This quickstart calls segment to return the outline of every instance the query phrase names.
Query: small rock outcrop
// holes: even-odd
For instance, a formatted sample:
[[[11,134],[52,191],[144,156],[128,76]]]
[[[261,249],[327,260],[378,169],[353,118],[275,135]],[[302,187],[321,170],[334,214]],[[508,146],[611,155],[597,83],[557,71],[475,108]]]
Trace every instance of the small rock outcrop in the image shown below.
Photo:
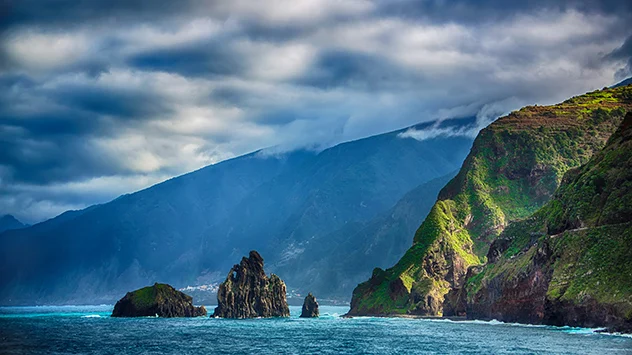
[[[156,283],[152,286],[148,286],[132,292],[128,292],[122,299],[117,302],[112,313],[112,317],[145,317],[150,316],[169,317],[190,317],[205,316],[207,313],[205,306],[195,307],[192,302],[192,297],[178,291],[168,284],[162,284]]]
[[[233,266],[224,282],[220,285],[218,293],[218,304],[212,317],[231,318],[282,317],[290,317],[289,309],[286,298],[286,285],[279,277],[273,274],[268,277],[265,273],[263,259],[257,251],[251,251],[248,258],[243,257],[240,264]]]
[[[319,307],[318,303],[316,299],[312,294],[313,293],[309,293],[306,297],[303,304],[302,308],[302,312],[300,316],[300,317],[305,318],[312,318],[319,317]]]

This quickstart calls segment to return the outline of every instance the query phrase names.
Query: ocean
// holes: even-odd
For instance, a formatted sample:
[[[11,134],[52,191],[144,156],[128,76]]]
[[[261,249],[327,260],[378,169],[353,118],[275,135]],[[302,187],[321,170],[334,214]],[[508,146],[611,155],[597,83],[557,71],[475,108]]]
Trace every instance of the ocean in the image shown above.
[[[190,318],[109,318],[113,305],[96,306],[68,306],[0,307],[0,354],[265,354],[621,354],[632,353],[632,336],[595,333],[595,329],[508,324],[499,322],[465,321],[460,322],[443,320],[361,317],[348,319],[339,317],[349,308],[321,306],[321,317],[317,319],[299,319],[300,307],[291,307],[291,317],[286,319],[258,319],[240,320],[212,319],[208,317]]]

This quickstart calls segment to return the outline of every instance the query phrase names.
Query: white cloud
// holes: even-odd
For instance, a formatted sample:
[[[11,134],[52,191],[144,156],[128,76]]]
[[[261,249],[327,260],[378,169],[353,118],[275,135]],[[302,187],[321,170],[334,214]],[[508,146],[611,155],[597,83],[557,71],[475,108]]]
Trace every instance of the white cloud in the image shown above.
[[[88,54],[91,47],[89,38],[82,33],[49,33],[41,32],[33,29],[10,34],[5,44],[5,49],[13,60],[21,66],[33,71],[44,71],[66,66],[81,60]]]
[[[309,45],[298,43],[291,43],[282,45],[267,43],[258,43],[250,41],[243,41],[235,44],[237,52],[249,59],[250,65],[249,72],[254,79],[277,81],[281,81],[291,79],[297,77],[306,72],[312,63],[316,50]]]
[[[228,16],[232,16],[240,18],[278,26],[289,25],[306,25],[318,23],[330,18],[340,16],[349,16],[356,17],[372,11],[375,7],[371,1],[363,0],[347,0],[343,1],[333,0],[298,0],[292,1],[276,0],[262,1],[234,0],[227,2],[219,2],[213,9]]]
[[[168,177],[264,147],[274,147],[265,154],[274,154],[301,147],[320,149],[339,142],[400,128],[424,121],[477,115],[477,127],[454,130],[437,125],[425,130],[408,130],[399,136],[423,140],[438,136],[473,135],[494,119],[525,104],[551,104],[577,94],[612,84],[613,75],[624,62],[602,62],[601,57],[620,46],[627,33],[612,31],[618,20],[612,16],[568,10],[532,11],[479,22],[434,21],[430,19],[376,15],[374,2],[322,0],[253,2],[239,0],[228,2],[202,3],[195,13],[149,22],[94,23],[50,29],[26,26],[11,31],[2,47],[18,73],[26,73],[33,83],[13,86],[2,95],[10,105],[4,110],[24,121],[5,126],[0,133],[11,138],[28,159],[45,159],[57,142],[41,137],[30,138],[26,121],[73,105],[52,95],[71,88],[118,93],[136,106],[156,106],[133,117],[118,118],[113,114],[93,112],[82,116],[102,123],[80,137],[95,154],[92,164],[107,163],[112,172],[98,170],[96,175],[63,182],[32,184],[11,180],[10,168],[0,176],[5,188],[14,189],[13,195],[0,199],[0,211],[37,216],[108,199],[120,193],[133,191]],[[155,51],[203,50],[207,46],[216,45],[204,61],[224,60],[234,70],[186,75],[167,67],[155,69],[130,64],[136,56],[156,55]],[[54,190],[85,197],[82,203],[67,201],[44,192]],[[324,61],[330,53],[342,54],[340,64]],[[106,63],[96,75],[81,67]],[[309,83],[323,74],[323,83]],[[107,195],[98,195],[98,190],[108,191]]]

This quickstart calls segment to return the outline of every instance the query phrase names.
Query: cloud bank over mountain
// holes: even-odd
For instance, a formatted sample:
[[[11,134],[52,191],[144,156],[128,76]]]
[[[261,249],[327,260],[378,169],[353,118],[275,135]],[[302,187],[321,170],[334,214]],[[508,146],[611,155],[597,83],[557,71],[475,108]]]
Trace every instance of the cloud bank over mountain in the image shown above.
[[[320,149],[340,142],[432,120],[477,115],[481,126],[503,113],[527,104],[546,104],[610,84],[631,75],[632,5],[622,1],[540,1],[511,5],[498,1],[340,1],[328,0],[274,1],[92,1],[88,2],[11,0],[0,5],[0,77],[0,214],[11,213],[30,224],[64,211],[102,202],[167,178],[266,146],[279,153],[301,147]],[[452,132],[410,132],[410,136],[418,139]]]

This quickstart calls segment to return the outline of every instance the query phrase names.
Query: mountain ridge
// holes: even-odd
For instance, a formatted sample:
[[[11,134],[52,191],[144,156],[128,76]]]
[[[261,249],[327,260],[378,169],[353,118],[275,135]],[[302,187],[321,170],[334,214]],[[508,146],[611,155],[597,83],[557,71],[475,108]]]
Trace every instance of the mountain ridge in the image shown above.
[[[121,292],[158,281],[170,283],[177,287],[206,284],[221,280],[224,270],[231,266],[235,255],[244,254],[237,248],[258,249],[272,264],[291,251],[291,245],[303,243],[314,235],[326,234],[357,219],[368,221],[394,205],[405,193],[428,180],[444,175],[459,167],[471,144],[469,137],[439,137],[422,141],[397,136],[403,129],[338,145],[322,152],[294,151],[281,156],[263,156],[255,152],[240,158],[235,158],[171,179],[135,193],[124,195],[108,203],[65,214],[27,229],[0,234],[0,274],[0,301],[7,304],[106,302],[118,299]],[[443,121],[446,127],[474,127],[474,118]],[[413,167],[429,165],[437,161],[443,166],[422,170]],[[431,122],[414,126],[422,130],[435,124]],[[363,201],[369,191],[373,199]]]
[[[8,214],[4,214],[6,215],[0,216],[0,233],[5,232],[3,231],[25,228],[29,226],[29,225],[23,223],[16,218],[12,215]]]
[[[479,133],[470,152],[457,176],[442,189],[435,205],[415,234],[413,245],[394,266],[386,270],[376,268],[369,280],[358,285],[353,292],[350,315],[410,314],[429,316],[443,315],[444,307],[455,309],[456,305],[451,304],[465,280],[468,267],[484,263],[489,246],[510,223],[526,218],[549,201],[559,185],[565,172],[587,162],[593,154],[604,146],[609,136],[616,130],[626,111],[632,108],[632,85],[595,91],[569,99],[557,105],[545,106],[528,106],[499,119]]]
[[[632,112],[630,112],[602,150],[594,155],[588,163],[567,172],[554,198],[530,218],[512,225],[492,244],[488,263],[466,282],[466,295],[462,301],[467,302],[467,316],[470,318],[525,322],[537,324],[565,325],[587,327],[608,327],[609,331],[632,332],[632,290],[629,285],[632,280],[631,246],[632,240],[632,122]]]

